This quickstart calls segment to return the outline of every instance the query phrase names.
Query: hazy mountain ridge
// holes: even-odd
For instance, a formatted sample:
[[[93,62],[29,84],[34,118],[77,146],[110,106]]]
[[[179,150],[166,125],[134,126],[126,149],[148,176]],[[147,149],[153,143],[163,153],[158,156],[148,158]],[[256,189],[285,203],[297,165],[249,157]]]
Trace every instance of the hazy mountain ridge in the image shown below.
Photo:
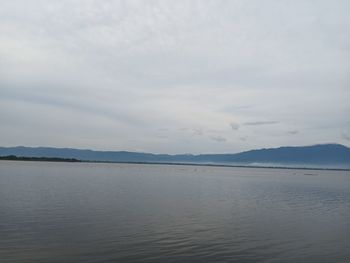
[[[120,151],[100,151],[66,148],[40,147],[26,147],[22,146],[14,147],[0,147],[0,156],[14,155],[25,157],[45,157],[72,158],[87,161],[133,162],[161,162],[212,163],[224,164],[263,165],[306,166],[330,166],[350,167],[350,148],[339,144],[321,144],[323,145],[302,146],[273,148],[252,150],[233,154],[201,154],[197,155],[187,154],[178,154],[174,155],[166,154],[157,154],[136,152]]]

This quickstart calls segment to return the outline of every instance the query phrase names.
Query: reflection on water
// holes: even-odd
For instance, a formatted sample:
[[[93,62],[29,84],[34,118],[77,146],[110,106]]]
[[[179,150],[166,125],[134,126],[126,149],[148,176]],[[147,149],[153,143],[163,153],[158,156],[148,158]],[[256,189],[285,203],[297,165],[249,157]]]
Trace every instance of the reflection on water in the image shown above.
[[[350,241],[350,173],[345,171],[314,171],[269,169],[153,165],[22,162],[2,162],[0,168],[0,262],[204,262],[350,262],[350,252],[348,248]]]

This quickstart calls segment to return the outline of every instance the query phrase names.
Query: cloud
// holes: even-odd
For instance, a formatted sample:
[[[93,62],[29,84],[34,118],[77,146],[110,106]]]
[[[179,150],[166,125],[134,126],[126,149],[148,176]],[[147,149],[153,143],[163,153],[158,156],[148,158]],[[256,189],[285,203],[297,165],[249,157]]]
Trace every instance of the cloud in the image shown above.
[[[167,128],[158,128],[157,131],[160,132],[167,132],[170,130]]]
[[[350,141],[350,135],[346,134],[347,133],[342,133],[341,136],[341,138],[345,140]]]
[[[168,139],[169,137],[165,135],[156,135],[157,138],[162,139]]]
[[[278,121],[257,121],[253,122],[247,122],[243,123],[243,125],[250,126],[266,125],[274,124],[278,124],[280,122]]]
[[[294,135],[300,132],[297,130],[290,130],[286,132],[288,133],[286,134]]]
[[[227,139],[221,136],[211,136],[210,139],[211,139],[218,142],[226,142],[227,140]]]
[[[230,125],[231,129],[234,130],[238,130],[239,128],[239,124],[234,122],[231,122]]]
[[[194,128],[196,129],[192,129],[193,135],[198,136],[202,136],[204,133],[203,129],[199,128]]]
[[[202,152],[224,152],[269,146],[319,143],[338,140],[342,143],[349,141],[339,135],[350,128],[348,118],[350,107],[349,73],[350,63],[348,57],[350,17],[348,13],[350,0],[331,1],[320,0],[312,4],[308,1],[278,1],[213,1],[159,0],[153,1],[92,1],[40,0],[24,5],[22,0],[0,1],[0,136],[5,146],[22,144],[118,150],[142,149],[146,151],[163,153]],[[219,134],[228,142],[215,144],[209,136]],[[248,127],[263,125],[259,137]],[[293,126],[304,132],[294,136],[288,133]],[[167,142],[155,139],[155,134],[168,136]],[[241,142],[240,138],[250,138]]]

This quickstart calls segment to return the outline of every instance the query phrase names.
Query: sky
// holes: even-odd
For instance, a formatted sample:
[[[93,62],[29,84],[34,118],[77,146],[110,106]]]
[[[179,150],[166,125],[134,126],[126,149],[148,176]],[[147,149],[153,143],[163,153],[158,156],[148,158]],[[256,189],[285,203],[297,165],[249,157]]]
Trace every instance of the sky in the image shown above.
[[[106,150],[122,150],[161,153],[233,153],[251,149],[329,143],[338,143],[350,146],[350,0],[226,0],[129,1],[57,0],[0,0],[0,146],[46,146]]]

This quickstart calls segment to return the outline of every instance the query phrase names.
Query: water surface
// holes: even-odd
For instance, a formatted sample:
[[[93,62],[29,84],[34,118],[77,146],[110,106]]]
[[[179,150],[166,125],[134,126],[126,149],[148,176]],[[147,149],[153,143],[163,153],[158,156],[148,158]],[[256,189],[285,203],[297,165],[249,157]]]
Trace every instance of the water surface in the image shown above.
[[[0,161],[0,262],[159,262],[350,262],[350,171],[323,171],[190,166],[75,163],[25,162]]]

